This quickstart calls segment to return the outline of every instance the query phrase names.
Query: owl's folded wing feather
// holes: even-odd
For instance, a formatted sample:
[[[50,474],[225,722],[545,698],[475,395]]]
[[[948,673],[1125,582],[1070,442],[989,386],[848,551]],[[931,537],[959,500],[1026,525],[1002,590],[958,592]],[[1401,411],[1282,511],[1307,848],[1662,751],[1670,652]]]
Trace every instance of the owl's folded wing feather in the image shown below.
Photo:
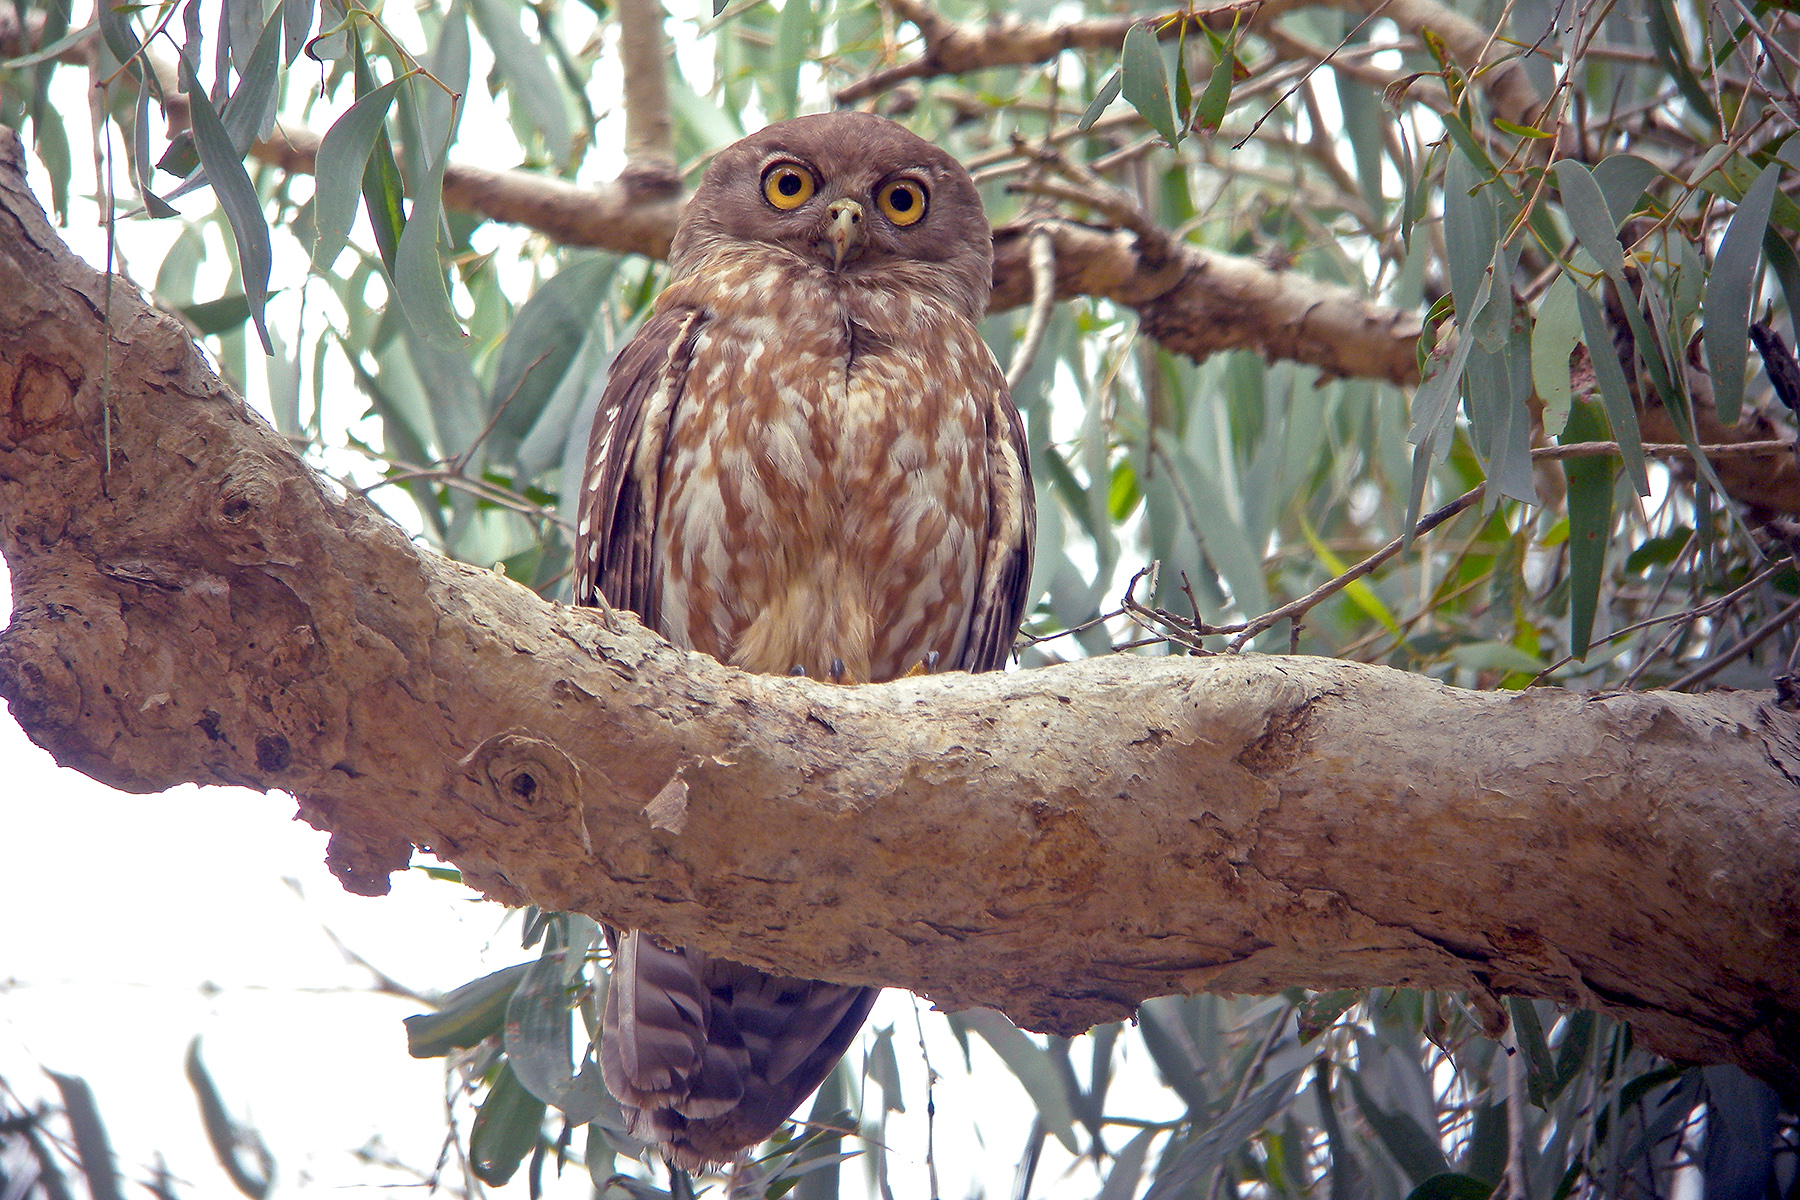
[[[1027,599],[1035,544],[1035,506],[1024,425],[1002,381],[989,404],[987,454],[989,471],[988,534],[983,549],[980,578],[961,661],[948,665],[973,672],[1002,669],[1016,639]]]
[[[654,554],[659,469],[674,410],[683,396],[688,365],[704,316],[693,308],[674,307],[656,312],[619,353],[611,365],[590,438],[588,473],[579,505],[575,594],[577,604],[594,605],[604,601],[637,613],[646,627],[657,628],[659,575]]]

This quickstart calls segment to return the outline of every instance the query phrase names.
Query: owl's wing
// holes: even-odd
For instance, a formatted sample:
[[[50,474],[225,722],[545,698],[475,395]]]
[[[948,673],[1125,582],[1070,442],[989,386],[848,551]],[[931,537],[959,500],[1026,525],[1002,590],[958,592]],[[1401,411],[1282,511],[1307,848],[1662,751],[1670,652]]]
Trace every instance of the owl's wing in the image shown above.
[[[681,307],[655,313],[618,354],[611,367],[591,433],[575,545],[575,601],[589,606],[604,601],[637,613],[646,627],[658,628],[660,581],[653,556],[660,471],[672,415],[683,394],[693,347],[704,318],[698,310]]]
[[[744,1149],[765,1140],[834,1067],[860,1029],[879,990],[769,975],[690,947],[667,947],[643,932],[608,931],[614,962],[602,1027],[601,1068],[608,1087],[622,1103],[633,1135],[661,1143],[671,1161],[691,1169],[708,1162],[729,1162]]]
[[[987,419],[987,453],[989,470],[988,535],[983,550],[980,579],[962,659],[950,666],[974,672],[1002,669],[1015,641],[1027,601],[1035,542],[1035,502],[1023,422],[1003,381],[998,381]]]

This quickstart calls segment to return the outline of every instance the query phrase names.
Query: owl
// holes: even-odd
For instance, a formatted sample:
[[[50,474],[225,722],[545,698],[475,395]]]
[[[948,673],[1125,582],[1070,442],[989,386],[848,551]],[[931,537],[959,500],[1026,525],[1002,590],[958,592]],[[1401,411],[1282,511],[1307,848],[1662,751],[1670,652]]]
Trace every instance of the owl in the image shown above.
[[[1030,574],[1035,518],[1024,431],[1002,375],[977,328],[992,286],[991,230],[971,178],[951,155],[883,117],[843,111],[778,122],[718,153],[684,214],[670,249],[671,278],[646,322],[613,361],[594,423],[579,503],[576,599],[630,610],[671,642],[749,671],[864,684],[937,669],[988,670],[1003,666],[1020,624]],[[878,989],[778,977],[637,931],[607,931],[615,955],[601,1038],[602,1073],[635,1131],[681,1167],[728,1162],[770,1135],[831,1070],[859,1031]]]

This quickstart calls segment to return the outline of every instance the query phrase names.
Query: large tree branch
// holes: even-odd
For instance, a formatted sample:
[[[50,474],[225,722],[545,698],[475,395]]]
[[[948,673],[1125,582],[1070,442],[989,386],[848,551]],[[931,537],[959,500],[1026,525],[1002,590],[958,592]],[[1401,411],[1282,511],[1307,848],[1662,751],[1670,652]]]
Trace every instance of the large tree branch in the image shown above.
[[[423,552],[364,502],[335,493],[214,378],[180,330],[116,281],[107,326],[104,280],[66,251],[24,189],[16,140],[0,142],[0,547],[13,571],[16,613],[0,641],[0,688],[20,723],[61,761],[121,788],[146,792],[187,780],[290,790],[306,820],[332,832],[330,863],[350,888],[377,893],[420,845],[435,850],[495,898],[586,911],[786,972],[915,988],[944,1004],[993,1003],[1034,1028],[1075,1030],[1161,992],[1403,983],[1551,997],[1624,1015],[1665,1054],[1740,1063],[1796,1094],[1800,1055],[1800,722],[1764,694],[1472,694],[1383,668],[1303,658],[1109,658],[1019,674],[929,677],[857,688],[746,674],[671,648],[629,620],[549,604],[504,578]]]

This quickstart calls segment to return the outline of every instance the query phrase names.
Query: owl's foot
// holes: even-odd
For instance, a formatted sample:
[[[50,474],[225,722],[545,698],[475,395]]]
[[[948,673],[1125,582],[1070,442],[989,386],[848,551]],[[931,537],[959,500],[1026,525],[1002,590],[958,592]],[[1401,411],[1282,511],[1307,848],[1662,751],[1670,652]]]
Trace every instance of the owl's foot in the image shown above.
[[[923,659],[916,663],[904,673],[904,678],[909,678],[921,676],[935,672],[941,659],[940,652],[932,651],[926,654]]]
[[[795,664],[788,673],[792,677],[805,677],[807,673],[805,666],[802,664]]]
[[[846,670],[845,665],[841,658],[834,657],[828,667],[828,675],[833,683],[843,683]]]

